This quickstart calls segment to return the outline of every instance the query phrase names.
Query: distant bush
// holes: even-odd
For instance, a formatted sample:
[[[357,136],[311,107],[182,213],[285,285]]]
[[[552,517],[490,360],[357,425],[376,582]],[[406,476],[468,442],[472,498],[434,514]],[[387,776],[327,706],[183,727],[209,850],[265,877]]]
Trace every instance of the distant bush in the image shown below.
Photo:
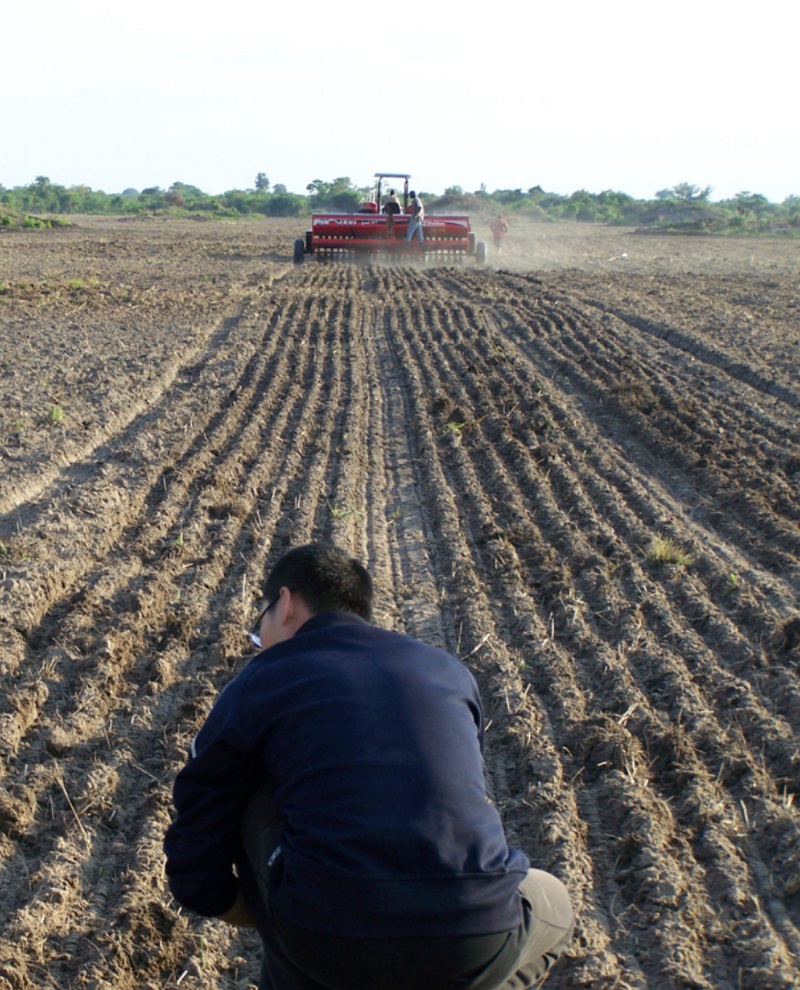
[[[491,206],[485,198],[471,194],[446,192],[442,197],[428,197],[425,201],[426,211],[433,213],[474,214],[479,215],[491,212]]]
[[[3,204],[0,208],[0,226],[9,229],[18,229],[35,230],[69,226],[68,222],[55,216],[39,217]]]
[[[267,208],[266,215],[277,217],[293,217],[302,215],[308,211],[308,206],[305,197],[286,192],[273,192],[267,199]]]

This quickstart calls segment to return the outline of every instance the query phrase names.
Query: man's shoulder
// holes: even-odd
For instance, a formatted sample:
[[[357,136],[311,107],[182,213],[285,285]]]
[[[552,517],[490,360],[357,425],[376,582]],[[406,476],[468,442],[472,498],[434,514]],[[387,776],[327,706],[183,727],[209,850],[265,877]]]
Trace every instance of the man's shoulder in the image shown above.
[[[406,657],[415,657],[427,664],[433,664],[441,668],[458,669],[468,677],[472,676],[463,662],[445,648],[416,638],[408,634],[391,630],[379,629],[380,637],[387,650]]]

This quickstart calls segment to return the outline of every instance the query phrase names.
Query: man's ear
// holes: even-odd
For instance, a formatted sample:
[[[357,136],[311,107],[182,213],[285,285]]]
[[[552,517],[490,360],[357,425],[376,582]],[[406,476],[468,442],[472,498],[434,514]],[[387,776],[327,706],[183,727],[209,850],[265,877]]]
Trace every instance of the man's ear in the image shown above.
[[[297,601],[293,597],[292,593],[288,587],[282,586],[279,591],[280,601],[278,608],[279,624],[284,627],[292,624],[296,618],[297,606]]]

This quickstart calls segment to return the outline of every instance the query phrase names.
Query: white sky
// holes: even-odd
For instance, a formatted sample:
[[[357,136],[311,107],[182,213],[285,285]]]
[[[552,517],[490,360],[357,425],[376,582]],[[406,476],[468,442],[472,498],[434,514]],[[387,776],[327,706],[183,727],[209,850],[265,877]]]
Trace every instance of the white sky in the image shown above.
[[[197,0],[139,0],[127,4],[98,0],[41,0],[3,10],[0,58],[0,185],[26,185],[41,174],[64,186],[84,184],[110,193],[182,181],[211,194],[253,187],[258,171],[301,194],[311,180],[348,176],[358,185],[370,185],[375,170],[411,172],[415,188],[438,194],[452,184],[468,190],[541,187],[552,192],[619,190],[641,199],[683,181],[712,188],[713,201],[749,189],[777,202],[800,191],[800,128],[797,122],[799,5],[785,0],[723,5],[715,0],[678,0],[657,4],[631,0],[556,0],[543,6],[526,0],[488,0],[447,13],[442,2],[414,0],[394,6],[362,0],[307,0],[277,6],[269,0],[233,0],[205,5]]]

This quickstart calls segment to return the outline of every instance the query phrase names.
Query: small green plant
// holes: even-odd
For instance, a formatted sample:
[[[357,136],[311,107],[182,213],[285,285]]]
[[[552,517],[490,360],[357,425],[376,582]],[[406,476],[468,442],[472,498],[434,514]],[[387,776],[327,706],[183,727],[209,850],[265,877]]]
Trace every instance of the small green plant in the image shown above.
[[[59,425],[63,424],[64,418],[64,412],[62,407],[58,403],[54,403],[51,408],[48,418],[48,420],[51,425]]]
[[[681,549],[679,545],[670,537],[655,537],[645,555],[648,562],[660,564],[672,564],[684,567],[690,566],[694,561],[693,555]]]
[[[444,437],[449,436],[453,438],[459,438],[468,425],[467,422],[448,421],[442,429],[441,434]]]
[[[69,280],[65,283],[67,289],[71,291],[76,291],[84,289],[92,289],[97,288],[100,284],[100,280],[96,277],[92,276],[87,278],[76,277]]]
[[[174,539],[172,545],[174,548],[180,550],[184,548],[185,544],[183,530],[180,530],[178,534]]]
[[[38,556],[39,541],[22,537],[24,538],[17,539],[10,545],[0,541],[0,561],[11,563],[21,563],[33,559]]]
[[[329,502],[330,512],[334,519],[344,519],[353,516],[361,518],[364,514],[359,510],[338,505]]]

